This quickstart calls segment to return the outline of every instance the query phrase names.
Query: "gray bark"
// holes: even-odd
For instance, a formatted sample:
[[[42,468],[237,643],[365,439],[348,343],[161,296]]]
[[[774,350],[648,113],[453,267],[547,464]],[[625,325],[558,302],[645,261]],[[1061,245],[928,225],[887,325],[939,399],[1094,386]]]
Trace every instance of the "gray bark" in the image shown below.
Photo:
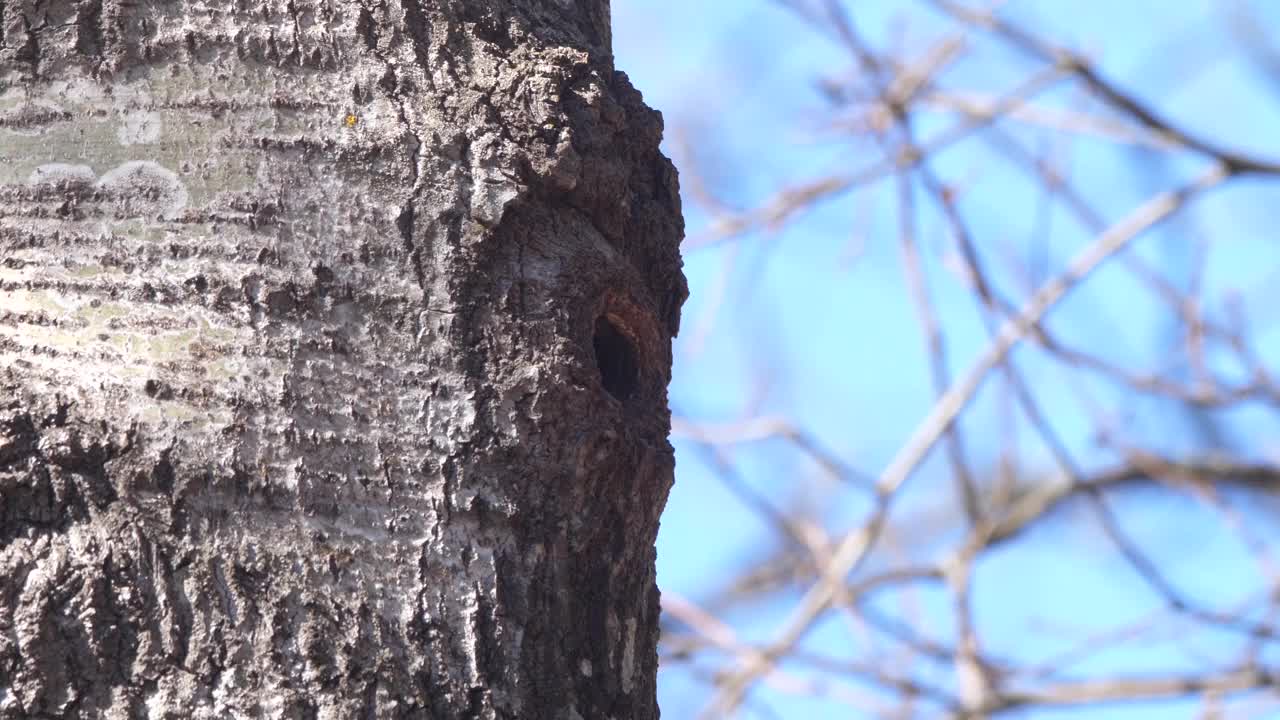
[[[0,718],[654,718],[658,606],[653,541],[674,470],[665,393],[684,285],[677,248],[682,231],[674,169],[658,152],[662,122],[612,64],[606,0],[0,0]]]

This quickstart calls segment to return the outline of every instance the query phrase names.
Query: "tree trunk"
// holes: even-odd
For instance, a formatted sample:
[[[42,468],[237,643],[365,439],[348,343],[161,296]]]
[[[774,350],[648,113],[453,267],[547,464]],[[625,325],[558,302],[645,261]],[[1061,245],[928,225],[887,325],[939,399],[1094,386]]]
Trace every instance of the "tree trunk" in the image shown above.
[[[0,718],[654,718],[658,607],[653,542],[673,473],[666,390],[684,283],[677,248],[682,232],[674,169],[658,152],[662,122],[611,63],[607,0],[0,0]]]

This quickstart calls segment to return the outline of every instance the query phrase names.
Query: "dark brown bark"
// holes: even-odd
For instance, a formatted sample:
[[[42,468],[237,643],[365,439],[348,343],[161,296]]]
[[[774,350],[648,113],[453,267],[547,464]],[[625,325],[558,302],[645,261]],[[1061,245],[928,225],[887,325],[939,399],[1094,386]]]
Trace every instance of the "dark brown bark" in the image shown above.
[[[0,1],[0,718],[655,718],[657,606],[653,543],[673,472],[666,390],[684,285],[677,249],[682,230],[674,169],[658,152],[662,122],[611,63],[606,0],[275,0],[267,2]]]

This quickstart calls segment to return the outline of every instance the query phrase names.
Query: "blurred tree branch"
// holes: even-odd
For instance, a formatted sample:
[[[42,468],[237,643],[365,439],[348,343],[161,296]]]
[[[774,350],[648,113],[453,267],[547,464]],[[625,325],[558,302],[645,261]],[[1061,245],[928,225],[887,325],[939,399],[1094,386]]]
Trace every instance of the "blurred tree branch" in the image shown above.
[[[732,716],[760,683],[824,697],[878,717],[913,717],[922,710],[957,718],[987,717],[1026,708],[1199,697],[1209,718],[1234,696],[1276,689],[1265,652],[1276,639],[1280,591],[1266,541],[1223,498],[1280,499],[1280,466],[1240,453],[1165,448],[1135,440],[1088,389],[1103,383],[1130,404],[1147,398],[1194,411],[1212,426],[1209,410],[1257,408],[1280,412],[1273,365],[1237,303],[1219,313],[1202,297],[1208,238],[1191,253],[1188,282],[1170,282],[1162,264],[1129,249],[1140,238],[1169,231],[1169,220],[1196,212],[1207,196],[1242,182],[1274,183],[1280,163],[1263,153],[1243,151],[1232,139],[1199,132],[1110,79],[1096,60],[1054,41],[1051,33],[1014,22],[1003,6],[982,8],[949,0],[907,1],[908,12],[932,12],[949,24],[916,50],[876,50],[855,22],[859,4],[831,0],[774,0],[844,51],[850,70],[817,84],[831,115],[821,126],[824,138],[852,139],[874,159],[794,183],[753,206],[724,200],[688,154],[683,170],[707,225],[686,242],[686,252],[701,252],[787,227],[824,204],[883,186],[897,227],[898,257],[923,344],[935,401],[880,474],[870,478],[823,439],[832,435],[780,414],[750,415],[728,423],[680,417],[673,424],[676,437],[699,447],[735,497],[766,519],[778,542],[761,544],[738,574],[701,604],[668,594],[665,663],[716,659],[705,717]],[[1053,525],[1072,502],[1080,502],[1131,574],[1162,604],[1140,622],[1121,622],[1042,665],[990,652],[971,597],[985,559]],[[1166,554],[1139,543],[1120,501],[1138,492],[1192,497],[1240,536],[1270,580],[1259,602],[1226,609],[1181,589]],[[1006,164],[1039,188],[1046,208],[1059,210],[1092,236],[1056,271],[988,260],[1006,248],[965,202],[979,181],[949,182],[942,157],[963,148]],[[1057,309],[1113,264],[1169,311],[1180,346],[1143,368],[1118,359],[1109,347],[1076,338],[1078,328],[1051,321]],[[1162,622],[1223,631],[1249,644],[1236,662],[1209,664],[1198,674],[1157,668],[1140,677],[1064,677],[1063,670],[1105,650],[1138,642]],[[1161,188],[1110,222],[1106,191],[1025,148],[1026,134],[1075,139],[1177,161],[1178,172],[1194,168],[1194,177],[1155,175]],[[732,458],[740,447],[765,442],[784,444],[830,480],[821,500],[788,506],[751,485]],[[963,372],[955,372],[946,301],[927,236],[940,227],[955,254],[942,260],[971,299],[988,334],[985,346]],[[1010,48],[1025,59],[1020,77],[1003,87],[951,88],[951,73],[980,48]],[[949,632],[937,636],[885,612],[880,601],[927,589],[948,602]],[[911,480],[941,442],[946,452],[946,470],[930,469],[930,484],[944,475],[953,490],[929,512],[899,509]],[[1068,386],[1092,419],[1097,451],[1083,456],[1046,396]],[[840,618],[868,645],[858,657],[831,657],[814,651],[805,640],[830,618]],[[995,436],[960,430],[982,388],[993,385],[1006,401],[1008,429]],[[1227,16],[1248,57],[1275,82],[1275,53],[1241,4]],[[769,602],[786,606],[785,618],[765,642],[745,642],[731,619],[735,611]],[[1051,469],[1024,465],[1017,437],[1025,434],[1047,453]],[[822,505],[863,508],[860,521],[835,523],[822,516]],[[733,264],[726,261],[709,318],[720,317]],[[975,438],[996,446],[997,468],[978,462]],[[787,477],[788,487],[818,487],[803,477]],[[1025,208],[1000,206],[999,214],[1029,214]],[[1068,91],[1087,99],[1062,107]],[[1042,385],[1046,369],[1055,374],[1053,389]]]

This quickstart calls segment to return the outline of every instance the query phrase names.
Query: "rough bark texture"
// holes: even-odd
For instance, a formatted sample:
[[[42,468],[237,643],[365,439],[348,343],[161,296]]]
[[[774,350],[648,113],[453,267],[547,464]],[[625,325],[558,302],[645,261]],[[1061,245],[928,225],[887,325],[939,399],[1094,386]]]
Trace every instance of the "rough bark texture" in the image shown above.
[[[674,170],[658,151],[662,122],[611,63],[607,0],[0,0],[0,718],[655,718],[657,605],[653,543],[673,472],[665,392],[684,285],[677,248],[682,232]]]

